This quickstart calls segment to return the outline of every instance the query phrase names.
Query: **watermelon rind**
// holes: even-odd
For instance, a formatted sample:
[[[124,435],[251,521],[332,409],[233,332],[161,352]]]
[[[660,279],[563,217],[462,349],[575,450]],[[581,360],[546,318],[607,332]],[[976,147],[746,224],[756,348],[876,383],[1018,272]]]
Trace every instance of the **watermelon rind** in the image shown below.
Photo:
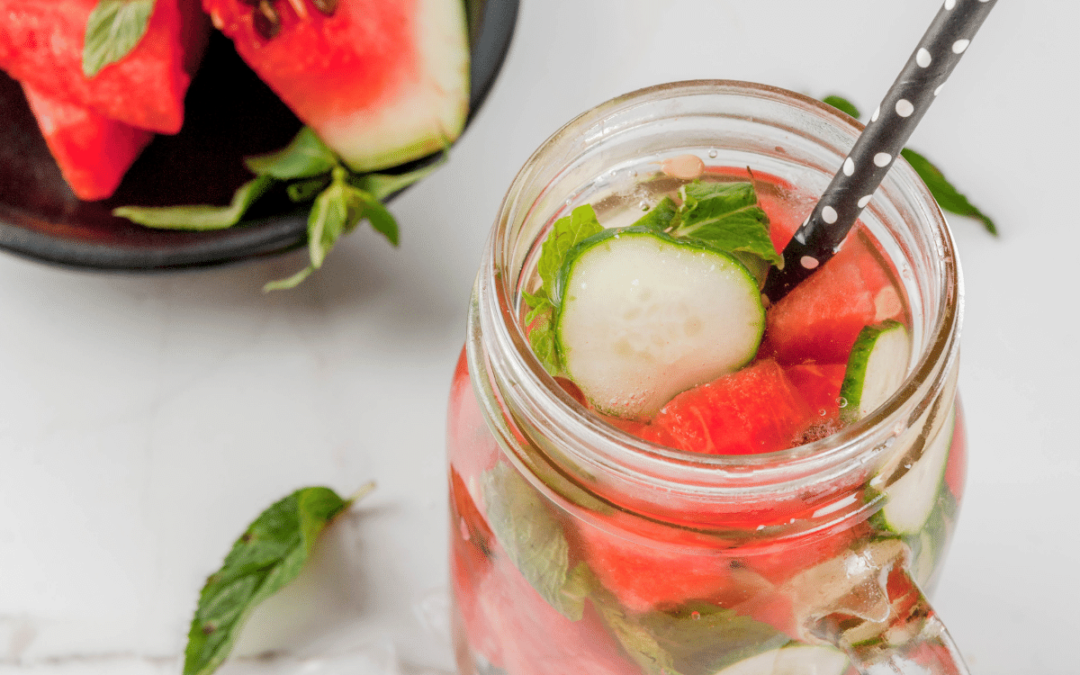
[[[368,172],[399,165],[445,149],[460,136],[467,122],[469,95],[469,45],[464,4],[456,0],[418,0],[417,44],[419,48],[420,70],[426,78],[412,83],[393,104],[355,113],[345,118],[321,125],[318,132],[324,141],[337,152],[351,169],[357,172]]]

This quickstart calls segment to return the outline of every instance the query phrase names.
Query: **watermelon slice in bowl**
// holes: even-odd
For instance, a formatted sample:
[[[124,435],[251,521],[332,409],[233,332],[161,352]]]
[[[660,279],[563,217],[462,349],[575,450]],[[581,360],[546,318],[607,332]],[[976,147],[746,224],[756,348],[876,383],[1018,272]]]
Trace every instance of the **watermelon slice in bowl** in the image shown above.
[[[283,197],[277,200],[264,198],[236,228],[207,232],[153,230],[111,215],[114,207],[132,204],[149,206],[194,203],[227,204],[235,189],[252,177],[243,165],[243,157],[276,150],[288,144],[302,123],[238,56],[231,42],[216,31],[187,95],[184,127],[176,136],[159,136],[139,157],[112,198],[96,202],[81,202],[70,190],[49,153],[19,85],[0,72],[0,115],[7,123],[0,127],[0,249],[42,262],[84,269],[123,271],[154,271],[211,266],[282,253],[306,245],[308,207],[298,208]],[[469,117],[470,121],[489,92],[505,58],[515,26],[519,0],[465,0],[470,32],[470,78]],[[415,169],[429,160],[421,159],[393,171]]]

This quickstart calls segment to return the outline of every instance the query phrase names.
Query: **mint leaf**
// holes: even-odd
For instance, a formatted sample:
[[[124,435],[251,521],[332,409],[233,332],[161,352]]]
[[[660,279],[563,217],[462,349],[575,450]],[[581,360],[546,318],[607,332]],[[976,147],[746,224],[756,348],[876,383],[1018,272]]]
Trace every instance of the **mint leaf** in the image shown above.
[[[665,231],[672,225],[678,212],[678,208],[674,200],[669,197],[666,197],[661,201],[638,220],[633,223],[632,227],[645,227],[659,231]]]
[[[780,268],[784,261],[776,250],[769,235],[769,221],[767,215],[757,204],[756,192],[750,182],[707,183],[695,182],[682,186],[680,193],[684,203],[677,216],[677,223],[670,233],[672,236],[700,241],[720,250],[731,253],[738,252],[752,254]]]
[[[227,657],[244,623],[258,604],[282,588],[298,575],[313,549],[318,535],[334,517],[349,507],[354,500],[364,494],[366,490],[353,499],[345,500],[327,487],[309,487],[295,491],[263,511],[234,544],[220,569],[209,577],[200,594],[198,605],[190,626],[183,668],[184,675],[208,675],[221,665]]]
[[[584,576],[588,569],[578,566],[572,573],[569,568],[569,545],[558,521],[550,512],[538,493],[515,469],[501,461],[483,475],[483,492],[487,513],[487,519],[496,538],[510,559],[528,582],[552,607],[571,620],[576,621],[582,617],[587,584]]]
[[[909,148],[904,148],[901,153],[927,186],[934,198],[942,209],[951,213],[980,220],[989,233],[996,236],[998,232],[995,224],[992,219],[975,206],[946,179],[942,171],[933,163],[923,155]],[[822,101],[858,119],[860,114],[856,107],[844,98],[835,95],[826,97]]]
[[[205,231],[224,229],[233,226],[239,221],[250,206],[269,190],[275,181],[267,176],[259,176],[244,184],[235,192],[231,202],[228,206],[194,205],[163,207],[146,207],[124,206],[113,209],[113,215],[126,218],[134,222],[151,228],[162,229]]]
[[[529,331],[528,338],[534,354],[548,373],[554,376],[561,372],[561,360],[558,352],[554,326],[554,322],[549,303],[548,312],[538,318],[536,322]]]
[[[575,208],[570,215],[556,221],[541,248],[541,255],[536,267],[543,283],[542,289],[547,298],[557,305],[559,301],[556,288],[557,276],[570,249],[583,240],[603,230],[591,205],[586,204]]]
[[[998,232],[995,223],[989,217],[976,207],[947,180],[939,168],[924,156],[910,149],[906,148],[900,153],[911,165],[922,179],[941,208],[951,213],[980,220],[988,232],[996,236]]]
[[[352,185],[349,180],[349,172],[343,167],[337,166],[333,169],[330,184],[316,197],[308,218],[308,247],[310,263],[308,267],[287,278],[267,283],[263,291],[283,290],[295,287],[322,266],[327,255],[341,236],[355,229],[362,219],[368,219],[376,230],[385,235],[392,244],[398,245],[398,224],[390,213],[375,197]]]
[[[155,0],[99,0],[89,15],[84,36],[84,44],[82,56],[82,70],[85,77],[92,78],[104,67],[125,57],[137,44],[146,32],[149,20],[154,8]]]
[[[293,203],[304,203],[312,201],[320,192],[328,186],[331,180],[329,174],[316,177],[291,183],[286,186],[287,195]]]
[[[823,102],[836,108],[854,118],[859,119],[861,115],[859,110],[855,105],[845,98],[835,95],[831,95],[822,99]]]
[[[600,614],[629,655],[650,675],[656,675],[698,672],[717,672],[736,662],[765,651],[782,647],[791,642],[791,638],[769,625],[739,614],[734,610],[703,602],[692,602],[671,611],[656,611],[632,616],[603,594],[599,594],[597,604]]]
[[[246,157],[243,162],[253,174],[271,176],[280,180],[310,178],[330,172],[338,163],[336,156],[322,141],[311,128],[304,126],[285,148],[271,153]]]
[[[441,158],[430,165],[401,174],[378,174],[374,173],[351,177],[350,182],[358,188],[372,195],[378,200],[382,200],[391,195],[426,177],[435,171],[448,160],[448,153],[444,152]]]

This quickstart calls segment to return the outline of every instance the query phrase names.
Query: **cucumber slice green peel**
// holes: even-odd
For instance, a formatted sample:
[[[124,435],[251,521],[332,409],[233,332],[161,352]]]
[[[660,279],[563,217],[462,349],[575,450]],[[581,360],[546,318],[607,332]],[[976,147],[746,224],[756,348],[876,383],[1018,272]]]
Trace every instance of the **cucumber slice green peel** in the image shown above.
[[[783,264],[769,237],[768,218],[758,205],[752,184],[744,182],[703,183],[696,181],[680,188],[681,205],[667,196],[631,227],[604,230],[590,205],[581,206],[554,223],[542,246],[537,268],[542,284],[534,293],[521,293],[530,310],[524,319],[534,353],[551,375],[568,375],[598,409],[606,413],[633,418],[655,413],[663,403],[679,392],[738,369],[754,357],[764,331],[764,312],[759,291],[761,278],[770,264]]]
[[[556,316],[555,333],[557,347],[565,372],[600,411],[623,417],[651,416],[679,392],[737,370],[754,358],[764,331],[765,315],[756,278],[734,257],[698,243],[685,242],[645,227],[607,230],[578,244],[569,254],[559,278],[560,305]]]
[[[880,324],[863,328],[856,339],[849,358],[840,394],[845,403],[841,409],[842,420],[846,423],[852,423],[865,416],[885,402],[899,387],[906,375],[911,353],[910,341],[904,325],[892,319]]]

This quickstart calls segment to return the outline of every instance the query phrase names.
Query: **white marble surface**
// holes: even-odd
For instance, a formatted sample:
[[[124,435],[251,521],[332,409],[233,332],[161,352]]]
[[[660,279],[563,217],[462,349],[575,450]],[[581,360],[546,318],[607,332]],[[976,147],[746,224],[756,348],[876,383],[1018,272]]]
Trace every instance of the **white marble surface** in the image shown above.
[[[0,675],[90,673],[175,674],[198,589],[246,523],[271,501],[304,484],[326,484],[346,493],[373,479],[379,489],[327,534],[311,570],[255,616],[229,669],[236,673],[286,673],[297,659],[343,654],[339,672],[376,672],[374,661],[398,655],[405,673],[452,667],[441,615],[447,585],[443,432],[447,386],[463,336],[465,308],[479,255],[502,194],[530,151],[571,116],[616,94],[666,80],[717,77],[765,82],[819,96],[838,91],[871,111],[937,9],[938,1],[523,0],[518,32],[502,77],[446,167],[392,205],[404,231],[399,251],[365,230],[340,243],[321,273],[293,292],[263,295],[260,286],[304,264],[300,255],[213,271],[152,276],[99,275],[60,270],[4,255],[0,263]],[[976,674],[1080,673],[1073,646],[1080,630],[1080,545],[1074,532],[1080,453],[1075,424],[1080,376],[1075,260],[1080,238],[1069,196],[1077,194],[1080,5],[1073,0],[1000,3],[910,144],[930,155],[998,221],[1003,236],[992,239],[974,221],[952,218],[968,283],[961,386],[969,418],[971,459],[964,513],[936,601]],[[252,658],[268,649],[291,655],[283,661]]]

